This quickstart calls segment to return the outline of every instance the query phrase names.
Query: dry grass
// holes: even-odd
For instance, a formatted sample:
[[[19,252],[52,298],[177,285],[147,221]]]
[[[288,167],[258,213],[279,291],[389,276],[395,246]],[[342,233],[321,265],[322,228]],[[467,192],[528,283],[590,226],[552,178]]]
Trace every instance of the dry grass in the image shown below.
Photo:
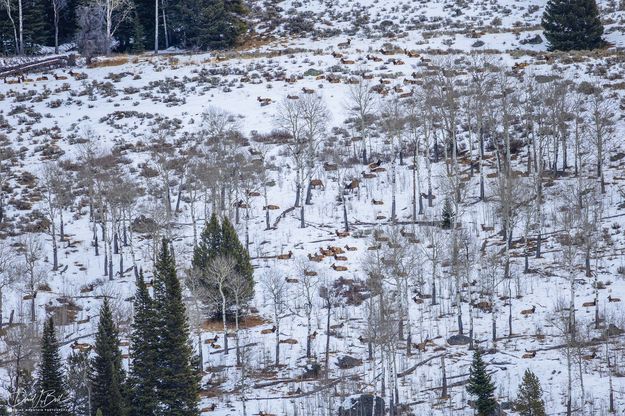
[[[239,323],[240,329],[248,329],[267,324],[269,322],[257,315],[252,315],[241,318]],[[223,330],[223,324],[222,320],[218,319],[212,320],[207,320],[202,323],[202,329],[205,331],[214,332],[218,332]],[[234,324],[233,322],[229,322],[229,328],[232,328]]]
[[[129,56],[117,56],[110,58],[100,58],[91,62],[88,67],[92,68],[111,67],[123,65],[129,62]]]

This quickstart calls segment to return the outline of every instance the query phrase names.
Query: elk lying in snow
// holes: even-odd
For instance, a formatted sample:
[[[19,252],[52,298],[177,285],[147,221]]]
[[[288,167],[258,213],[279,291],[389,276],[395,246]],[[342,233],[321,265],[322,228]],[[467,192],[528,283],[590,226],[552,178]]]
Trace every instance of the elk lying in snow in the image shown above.
[[[303,93],[308,94],[312,94],[316,91],[313,89],[308,89],[310,88],[303,87],[302,90]]]
[[[319,274],[315,271],[308,270],[304,270],[304,275],[309,277],[316,276]]]
[[[258,416],[276,416],[273,414],[262,411],[259,411]]]
[[[608,301],[611,302],[619,302],[621,301],[620,298],[615,298],[610,295],[608,297]]]
[[[521,315],[525,315],[526,316],[534,313],[536,308],[535,309],[535,305],[534,307],[533,305],[531,309],[522,310],[521,313]]]
[[[77,350],[82,352],[86,352],[90,351],[92,347],[90,344],[86,343],[79,343],[75,341],[70,346],[73,350]]]
[[[347,38],[349,39],[345,42],[342,42],[337,45],[340,48],[345,48],[349,47],[351,43],[351,39]]]
[[[292,278],[286,277],[285,280],[287,283],[295,283],[293,284],[299,283],[299,280],[295,278]]]
[[[333,256],[334,254],[333,250],[320,248],[321,255],[324,256]]]
[[[352,247],[348,245],[345,245],[345,249],[348,251],[357,251],[357,247]]]
[[[369,55],[369,53],[366,57],[367,60],[370,60],[376,62],[381,62],[384,60],[381,58],[373,55]]]
[[[337,254],[343,254],[344,252],[344,250],[342,248],[334,246],[327,246],[328,250],[332,251],[332,253]]]
[[[331,266],[332,269],[336,271],[346,271],[349,269],[345,266],[338,266],[333,263]]]
[[[346,261],[349,259],[345,256],[340,256],[335,254],[334,257],[335,260],[338,261]]]
[[[350,60],[343,58],[340,59],[341,64],[346,65],[351,65],[355,63],[355,61],[354,60]]]
[[[586,360],[591,360],[596,358],[597,354],[596,350],[595,352],[594,350],[591,354],[582,356],[583,359]]]
[[[279,208],[279,206],[275,205],[268,205],[263,207],[263,210],[278,210]]]
[[[356,179],[352,179],[346,186],[345,184],[345,189],[348,190],[352,191],[358,188],[359,188],[359,181]]]
[[[323,260],[324,256],[319,255],[316,253],[313,255],[312,256],[309,252],[308,257],[308,259],[312,261],[319,262],[320,262]]]
[[[535,358],[536,354],[536,351],[530,351],[526,350],[526,353],[523,354],[522,358],[527,359]]]
[[[403,65],[406,63],[402,60],[393,58],[388,61],[394,65]]]
[[[343,56],[343,54],[338,52],[332,52],[332,55],[333,57],[339,59],[337,58],[342,58]]]
[[[300,96],[295,95],[287,95],[287,99],[295,100],[300,98],[298,97]]]
[[[420,298],[416,295],[411,299],[417,304],[423,304],[424,302],[424,300]]]
[[[382,205],[385,203],[381,200],[372,199],[372,204],[375,205]]]
[[[409,238],[415,238],[415,233],[413,232],[406,232],[403,227],[400,230],[400,234],[402,237]]]
[[[272,333],[275,333],[277,329],[275,325],[271,327],[273,328],[265,329],[261,330],[260,333],[264,335]]]
[[[293,255],[292,251],[287,252],[289,253],[284,254],[280,254],[276,256],[276,258],[282,260],[286,260],[291,259]]]
[[[56,80],[66,80],[69,79],[65,76],[54,74],[55,81]]]
[[[335,232],[336,236],[340,238],[347,237],[351,234],[347,231],[341,231],[335,230]]]
[[[474,306],[484,312],[491,312],[492,310],[492,305],[490,302],[486,301],[483,301],[476,303]]]
[[[581,305],[584,307],[592,307],[596,306],[596,300],[594,300],[590,302],[585,302]]]
[[[258,98],[257,96],[257,100],[261,105],[262,106],[266,106],[272,103],[272,99],[270,98],[263,98],[259,96]]]
[[[47,81],[48,79],[48,77],[46,76],[40,76],[42,77],[38,77],[37,76],[36,81]]]
[[[315,331],[308,336],[308,337],[310,340],[314,340],[315,339],[317,335],[317,331]]]
[[[381,166],[382,162],[383,161],[379,160],[376,162],[370,163],[368,166],[368,168],[372,170],[377,168]]]
[[[412,51],[405,49],[404,48],[404,52],[408,57],[412,58],[416,58],[420,56],[419,55],[416,51]]]

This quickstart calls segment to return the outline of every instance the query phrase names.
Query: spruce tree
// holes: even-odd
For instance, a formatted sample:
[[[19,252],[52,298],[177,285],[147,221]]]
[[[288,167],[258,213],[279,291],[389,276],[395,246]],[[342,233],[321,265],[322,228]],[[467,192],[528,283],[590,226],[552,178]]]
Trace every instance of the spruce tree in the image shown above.
[[[253,268],[251,264],[249,255],[247,251],[240,241],[236,232],[232,224],[226,216],[222,223],[222,241],[221,254],[225,256],[231,256],[236,261],[235,271],[246,279],[250,284],[252,288],[254,283],[253,278]],[[248,298],[243,301],[246,302],[250,299]]]
[[[442,227],[447,229],[451,228],[453,223],[453,219],[455,215],[450,199],[448,198],[449,197],[445,198],[442,210]]]
[[[200,415],[197,407],[199,384],[200,379],[195,363],[189,336],[189,330],[180,282],[177,276],[175,263],[167,241],[163,240],[160,254],[155,265],[154,278],[154,302],[156,313],[154,328],[159,334],[157,349],[158,359],[158,378],[157,393],[159,404],[157,415],[178,416],[191,416]]]
[[[542,399],[542,389],[538,377],[531,371],[527,369],[524,374],[523,380],[519,388],[518,398],[515,403],[515,410],[522,416],[545,416],[544,402]]]
[[[89,354],[86,352],[74,352],[69,355],[66,364],[66,381],[68,393],[68,409],[72,415],[78,415],[83,416],[88,414],[89,404]]]
[[[113,321],[111,309],[107,298],[105,298],[100,310],[98,328],[94,348],[95,355],[91,361],[91,405],[93,414],[99,409],[108,416],[122,416],[126,414],[123,390],[125,376],[122,361],[118,329]]]
[[[192,265],[194,268],[203,269],[218,255],[220,254],[222,233],[220,224],[217,215],[213,212],[209,221],[206,225],[200,236],[200,240],[197,246],[194,250]]]
[[[547,4],[543,15],[542,22],[545,36],[550,43],[551,50],[558,50],[567,51],[571,50],[594,49],[603,46],[604,42],[602,38],[603,32],[603,26],[600,20],[598,8],[595,0],[549,0]]]
[[[55,333],[53,319],[49,318],[44,324],[43,333],[41,344],[41,360],[35,389],[40,399],[35,401],[35,404],[29,414],[42,415],[56,415],[54,416],[68,415],[66,406],[67,394],[63,370],[59,348]]]
[[[132,325],[132,331],[130,336],[131,346],[130,356],[132,360],[129,378],[129,416],[155,416],[158,403],[156,392],[158,365],[159,359],[157,351],[158,345],[158,335],[155,330],[156,312],[142,273],[137,279],[134,301],[134,319]]]
[[[472,364],[470,368],[470,374],[467,387],[468,393],[476,397],[475,406],[478,416],[492,416],[496,410],[497,404],[494,395],[495,388],[487,371],[486,365],[483,360],[479,348],[474,351]]]

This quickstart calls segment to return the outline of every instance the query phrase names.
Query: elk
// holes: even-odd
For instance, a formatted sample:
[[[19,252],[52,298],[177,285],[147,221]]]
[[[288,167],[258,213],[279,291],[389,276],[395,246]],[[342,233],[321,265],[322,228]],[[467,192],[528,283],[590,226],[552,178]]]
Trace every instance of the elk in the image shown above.
[[[272,99],[270,98],[265,98],[257,97],[257,101],[262,105],[260,106],[266,106],[272,103]]]
[[[48,77],[46,76],[40,76],[42,77],[38,77],[37,76],[36,81],[47,81],[48,79]]]
[[[295,100],[300,98],[298,97],[300,96],[295,95],[287,95],[287,99]]]
[[[350,233],[346,231],[340,232],[342,231],[335,230],[335,233],[337,237],[342,238],[347,237],[351,234]]]
[[[316,91],[313,89],[308,89],[310,88],[303,87],[302,90],[303,93],[308,94],[312,94]]]
[[[378,176],[374,173],[372,173],[362,172],[362,174],[363,178],[367,179],[371,179],[376,177]]]
[[[91,350],[92,346],[90,344],[86,343],[79,343],[76,341],[74,341],[71,345],[70,347],[74,350],[78,350],[82,352],[86,352]]]
[[[324,170],[327,171],[336,171],[337,169],[337,164],[336,164],[325,162],[323,165]]]
[[[315,331],[308,336],[308,337],[310,340],[314,340],[315,339],[317,335],[317,331]]]
[[[585,302],[581,305],[584,307],[592,307],[596,306],[596,300],[594,300],[590,302]]]
[[[299,283],[299,279],[286,277],[285,280],[288,283]]]
[[[372,199],[372,204],[375,205],[382,205],[385,203],[381,200]]]
[[[610,295],[608,297],[608,301],[611,302],[619,302],[622,300],[619,298],[615,298]]]
[[[332,55],[333,57],[339,59],[337,58],[342,58],[343,56],[343,54],[338,52],[334,52],[336,51],[332,52]]]
[[[586,360],[591,360],[595,358],[596,358],[597,354],[596,350],[595,352],[594,350],[591,354],[582,356],[583,359]]]
[[[328,250],[321,248],[320,247],[320,251],[323,256],[333,256],[334,254],[331,250],[327,249]]]
[[[413,93],[414,92],[410,91],[408,92],[399,94],[399,98],[408,98],[412,97]]]
[[[309,277],[316,276],[317,276],[318,273],[315,271],[308,270],[304,270],[304,275]]]
[[[219,335],[216,335],[212,338],[207,339],[206,338],[205,343],[210,344],[216,343],[219,339]]]
[[[315,254],[316,255],[311,255],[309,252],[308,257],[309,261],[320,262],[323,260],[324,256]]]
[[[67,80],[67,77],[65,76],[54,74],[55,81],[56,80]]]
[[[393,58],[389,61],[394,65],[403,65],[406,63],[402,60]]]
[[[375,169],[381,166],[382,162],[379,158],[377,162],[370,163],[368,166],[369,169]]]
[[[352,247],[348,245],[345,245],[345,249],[348,251],[357,251],[357,247]]]
[[[355,190],[355,189],[359,188],[359,181],[356,179],[352,179],[346,186],[345,184],[345,189],[351,191]]]
[[[380,80],[380,84],[385,85],[387,85],[391,83],[391,80],[386,79],[382,78]]]
[[[312,179],[310,182],[311,187],[314,189],[319,188],[324,189],[325,187],[321,179]]]
[[[423,304],[424,302],[424,300],[420,298],[416,295],[411,299],[416,303],[414,304]]]
[[[534,313],[536,309],[534,305],[533,305],[531,309],[522,310],[521,313],[521,315],[526,315],[524,316],[530,315]]]
[[[342,248],[334,246],[328,246],[327,248],[333,252],[335,254],[343,254],[344,252],[344,250]]]
[[[346,65],[351,65],[355,63],[355,61],[354,60],[350,60],[343,58],[340,59],[341,64]]]
[[[331,267],[333,270],[341,272],[342,271],[346,271],[349,269],[345,266],[337,266],[337,265],[333,263],[331,266]]]
[[[415,233],[413,232],[406,232],[404,228],[402,227],[400,230],[400,234],[402,237],[409,238],[415,238]]]
[[[349,259],[345,256],[340,256],[336,254],[333,256],[336,261],[346,261]]]
[[[263,210],[278,210],[279,208],[279,206],[275,205],[268,205],[263,207]]]
[[[526,350],[526,353],[523,354],[522,358],[527,359],[535,358],[536,354],[536,352],[535,350],[531,351]]]
[[[286,260],[291,259],[293,255],[292,251],[287,252],[289,253],[284,254],[280,254],[276,256],[276,258],[282,260]]]
[[[412,58],[416,58],[420,56],[419,55],[416,51],[412,51],[405,49],[404,48],[404,52],[408,57]]]
[[[247,190],[246,193],[249,197],[257,197],[261,195],[260,192]]]
[[[272,333],[275,333],[277,329],[275,325],[273,325],[272,328],[266,329],[261,330],[260,333],[264,335]]]
[[[351,40],[349,37],[348,40],[346,42],[342,42],[337,45],[340,48],[346,48],[350,46],[351,44]]]
[[[483,301],[476,303],[474,306],[484,312],[491,312],[492,310],[492,305],[490,302],[486,301]]]
[[[366,57],[368,61],[369,60],[376,62],[382,62],[383,60],[383,59],[378,57],[374,55],[369,55],[369,53]]]

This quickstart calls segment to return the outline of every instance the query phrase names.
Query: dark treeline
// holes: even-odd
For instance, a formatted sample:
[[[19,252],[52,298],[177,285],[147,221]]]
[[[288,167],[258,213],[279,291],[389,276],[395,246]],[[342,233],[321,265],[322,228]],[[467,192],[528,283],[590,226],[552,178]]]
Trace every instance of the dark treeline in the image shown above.
[[[0,0],[0,48],[4,55],[24,55],[38,53],[43,46],[54,47],[75,41],[80,51],[86,55],[111,52],[141,52],[145,50],[162,49],[172,47],[201,50],[226,48],[235,45],[248,28],[245,18],[247,11],[242,0],[182,0],[178,1],[164,0]],[[154,31],[158,25],[158,34]]]

